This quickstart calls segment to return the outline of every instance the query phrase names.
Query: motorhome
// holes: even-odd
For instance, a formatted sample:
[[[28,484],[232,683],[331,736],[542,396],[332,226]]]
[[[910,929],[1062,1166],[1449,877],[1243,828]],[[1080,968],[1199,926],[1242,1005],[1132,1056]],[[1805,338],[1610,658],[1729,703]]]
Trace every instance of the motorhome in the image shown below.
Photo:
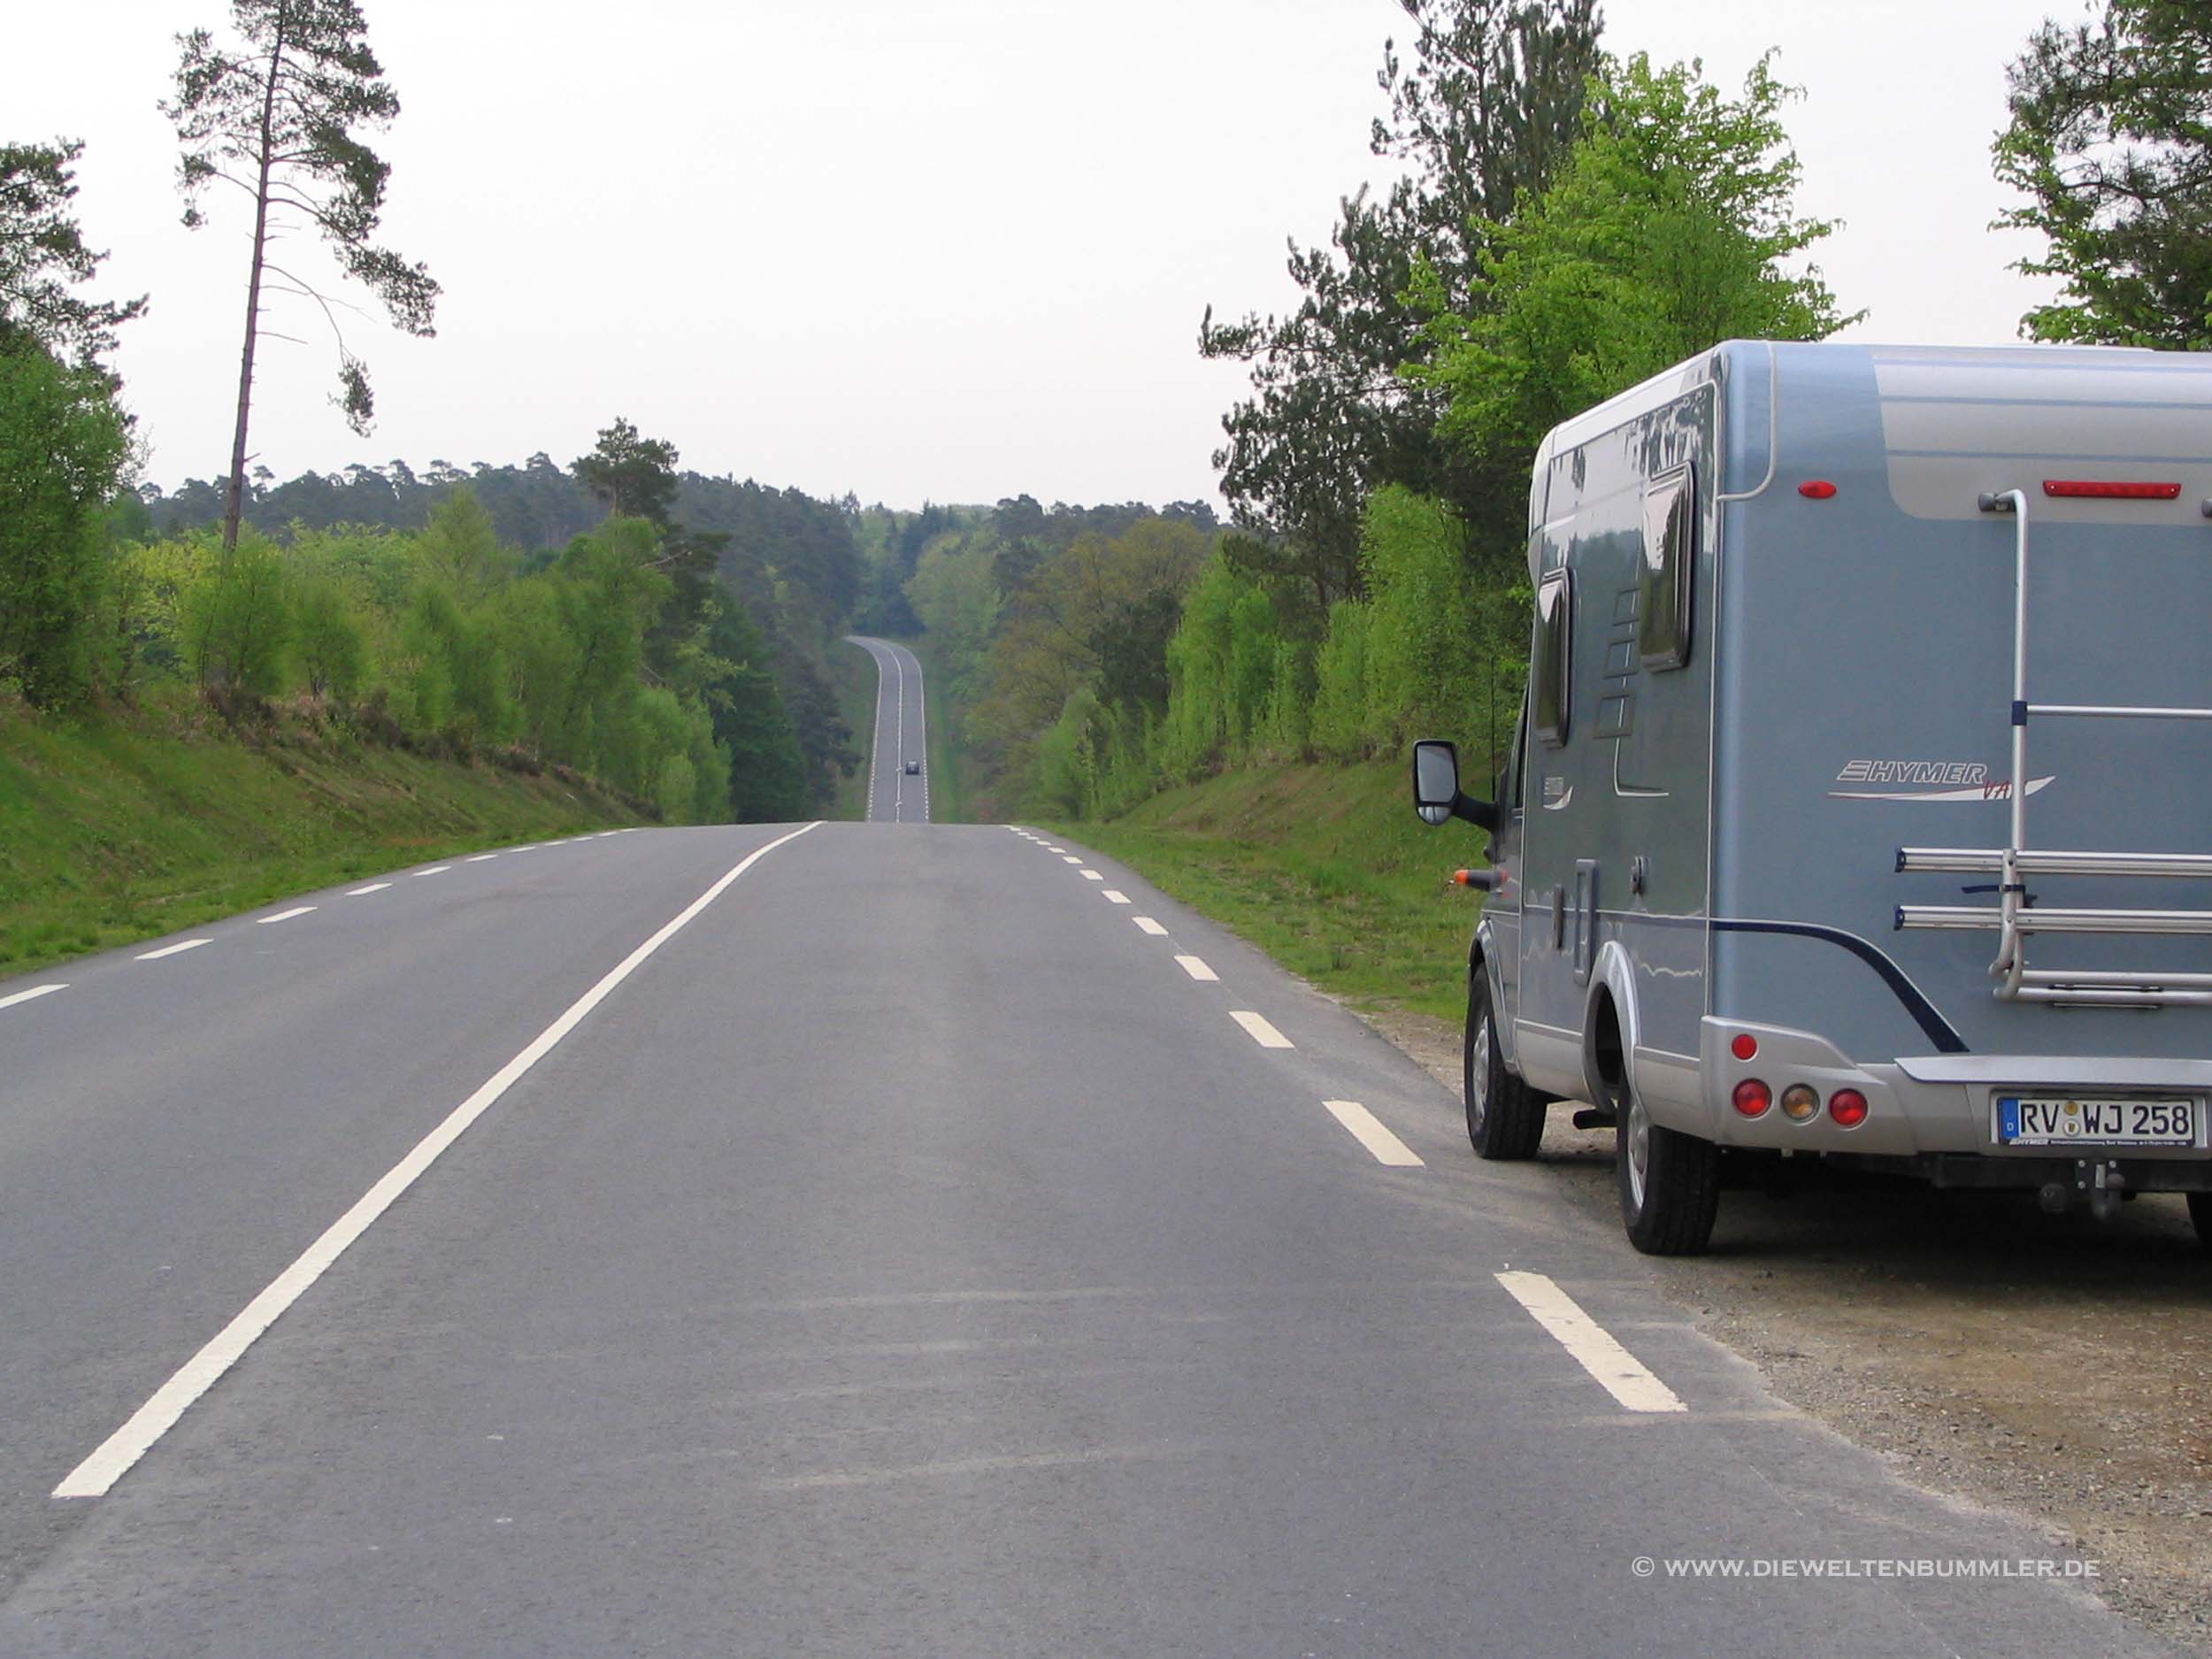
[[[1725,1163],[1754,1155],[1841,1158],[1948,1185],[2038,1189],[2047,1208],[2110,1211],[2127,1194],[2184,1192],[2200,1236],[2212,1233],[2212,355],[2089,349],[1941,349],[1728,342],[1555,428],[1538,450],[1530,491],[1531,673],[1517,734],[1493,803],[1463,794],[1449,742],[1416,746],[1415,804],[1429,823],[1460,816],[1492,832],[1486,895],[1470,953],[1465,1079],[1470,1139],[1485,1157],[1531,1156],[1555,1102],[1586,1102],[1580,1121],[1617,1125],[1621,1211],[1632,1242],[1648,1253],[1694,1253],[1709,1243]]]

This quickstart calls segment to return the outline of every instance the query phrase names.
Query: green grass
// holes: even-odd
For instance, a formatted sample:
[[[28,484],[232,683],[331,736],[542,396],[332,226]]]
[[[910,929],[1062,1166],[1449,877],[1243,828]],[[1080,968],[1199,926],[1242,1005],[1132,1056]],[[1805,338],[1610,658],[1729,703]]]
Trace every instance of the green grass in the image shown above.
[[[532,776],[371,746],[287,718],[265,742],[242,742],[194,709],[58,719],[0,702],[0,973],[10,974],[206,922],[291,895],[421,860],[641,820],[638,807],[573,776]]]
[[[865,818],[879,677],[872,657],[865,648],[841,641],[830,649],[840,713],[853,733],[853,741],[863,759],[854,773],[840,780],[830,818],[839,821],[860,821]]]
[[[1164,793],[1116,820],[1056,826],[1065,835],[1120,859],[1171,895],[1225,926],[1325,991],[1363,1010],[1402,1009],[1456,1021],[1465,1013],[1465,954],[1478,905],[1477,895],[1446,885],[1452,870],[1479,861],[1484,840],[1463,825],[1428,830],[1412,814],[1405,764],[1393,760],[1350,767],[1288,766],[1235,772]]]

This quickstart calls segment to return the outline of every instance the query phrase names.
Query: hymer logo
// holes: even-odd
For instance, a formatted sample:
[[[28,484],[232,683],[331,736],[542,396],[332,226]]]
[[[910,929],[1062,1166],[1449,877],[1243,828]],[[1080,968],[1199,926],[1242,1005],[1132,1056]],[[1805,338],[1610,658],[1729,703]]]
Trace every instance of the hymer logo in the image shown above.
[[[1886,787],[1840,787],[1829,791],[1830,798],[1893,801],[1977,801],[2009,799],[2014,785],[2009,778],[1992,779],[1985,764],[1963,761],[1856,759],[1847,762],[1837,775],[1838,785],[1890,786]],[[2025,793],[2033,795],[2053,781],[2052,775],[2029,780]]]

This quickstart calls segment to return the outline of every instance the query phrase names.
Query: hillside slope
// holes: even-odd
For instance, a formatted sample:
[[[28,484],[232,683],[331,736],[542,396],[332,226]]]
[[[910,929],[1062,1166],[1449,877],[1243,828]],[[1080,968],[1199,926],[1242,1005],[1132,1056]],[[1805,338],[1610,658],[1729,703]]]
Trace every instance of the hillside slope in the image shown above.
[[[155,714],[46,720],[0,702],[0,975],[188,926],[294,893],[429,857],[640,820],[641,809],[571,773],[533,775],[382,747],[291,719],[249,742],[200,718]]]

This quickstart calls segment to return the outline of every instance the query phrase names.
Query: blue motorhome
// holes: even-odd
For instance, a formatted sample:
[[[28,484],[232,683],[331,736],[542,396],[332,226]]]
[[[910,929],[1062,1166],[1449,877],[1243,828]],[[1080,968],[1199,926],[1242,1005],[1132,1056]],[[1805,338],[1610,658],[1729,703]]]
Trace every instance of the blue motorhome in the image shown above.
[[[1448,742],[1416,748],[1416,805],[1431,823],[1459,815],[1493,832],[1489,892],[1471,950],[1466,1076],[1470,1138],[1486,1157],[1530,1156],[1554,1102],[1588,1101],[1583,1121],[1617,1124],[1622,1214],[1637,1247],[1660,1254],[1701,1250],[1710,1237],[1724,1156],[1732,1152],[1841,1157],[1951,1184],[2039,1188],[2047,1207],[2108,1210],[2126,1192],[2185,1192],[2200,1235],[2212,1226],[2212,355],[2085,349],[1939,349],[1729,342],[1555,428],[1539,449],[1531,486],[1528,557],[1535,598],[1529,691],[1496,803],[1463,795]]]

